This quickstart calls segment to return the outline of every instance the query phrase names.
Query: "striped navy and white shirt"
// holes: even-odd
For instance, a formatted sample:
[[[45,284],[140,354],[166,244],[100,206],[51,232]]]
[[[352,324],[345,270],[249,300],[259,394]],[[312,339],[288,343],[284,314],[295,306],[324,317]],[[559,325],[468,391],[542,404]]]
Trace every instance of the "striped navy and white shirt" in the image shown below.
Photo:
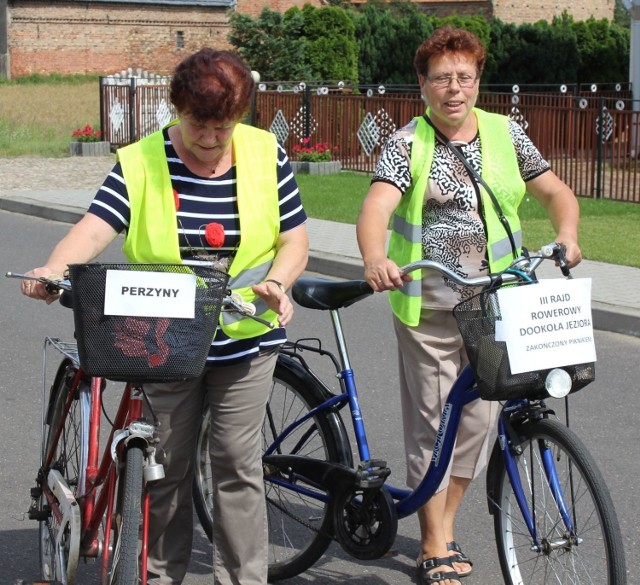
[[[176,226],[182,258],[187,259],[192,253],[213,253],[222,258],[232,253],[239,243],[240,237],[236,187],[236,167],[232,166],[230,170],[218,177],[207,179],[197,176],[189,170],[178,156],[168,137],[167,129],[164,129],[165,147],[173,189],[179,200]],[[264,350],[280,345],[286,340],[286,331],[282,327],[269,331],[260,337],[240,340],[230,339],[218,328],[207,359],[207,365],[230,365],[251,359]],[[130,208],[128,195],[120,164],[117,163],[107,177],[95,197],[88,211],[104,220],[119,233],[128,230],[130,218]],[[306,222],[306,216],[286,152],[278,145],[277,179],[280,214],[280,232],[286,232]],[[224,245],[215,249],[208,245],[205,236],[205,227],[213,221],[224,226]]]

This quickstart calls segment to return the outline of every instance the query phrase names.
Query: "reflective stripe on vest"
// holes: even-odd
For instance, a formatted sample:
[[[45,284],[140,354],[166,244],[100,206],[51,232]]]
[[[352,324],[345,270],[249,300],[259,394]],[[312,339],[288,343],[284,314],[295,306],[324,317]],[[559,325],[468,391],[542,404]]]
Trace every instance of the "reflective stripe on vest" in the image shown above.
[[[241,231],[240,243],[229,270],[229,287],[246,301],[256,303],[256,315],[277,324],[277,313],[268,309],[250,287],[262,281],[272,266],[280,224],[277,177],[277,143],[274,134],[238,123],[234,130],[232,140],[237,180],[236,189]],[[131,218],[123,250],[130,262],[155,263],[181,263],[177,229],[175,202],[166,158],[162,130],[152,134],[133,144],[118,150],[117,157],[121,165],[130,200]],[[255,337],[268,331],[268,327],[251,319],[222,313],[221,326],[229,337],[239,339]]]
[[[393,218],[389,249],[389,257],[400,266],[422,259],[422,214],[435,145],[435,132],[423,117],[418,117],[411,155],[411,167],[413,184],[404,194]],[[525,192],[525,185],[521,178],[516,155],[509,132],[507,117],[474,109],[478,122],[478,128],[481,139],[482,163],[482,175],[495,194],[509,223],[519,252],[522,236],[517,210]],[[489,195],[480,186],[483,217],[487,232],[487,254],[491,272],[498,272],[508,266],[513,258],[510,242]],[[422,302],[421,271],[412,272],[414,280],[400,289],[389,293],[390,304],[395,315],[405,324],[415,327],[419,322]]]

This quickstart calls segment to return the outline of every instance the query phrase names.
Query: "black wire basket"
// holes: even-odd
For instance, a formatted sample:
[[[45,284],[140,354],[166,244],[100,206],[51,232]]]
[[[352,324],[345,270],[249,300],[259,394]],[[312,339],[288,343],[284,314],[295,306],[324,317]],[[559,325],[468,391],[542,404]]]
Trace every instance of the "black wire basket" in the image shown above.
[[[545,388],[545,382],[550,369],[515,374],[511,374],[506,343],[495,339],[495,322],[501,319],[497,290],[496,288],[477,294],[455,306],[453,310],[478,387],[481,398],[487,400],[543,399],[550,396]],[[590,363],[560,367],[570,375],[572,382],[571,393],[578,391],[595,379],[595,363]]]
[[[207,266],[191,266],[180,264],[115,264],[93,263],[69,265],[69,276],[71,281],[75,328],[80,364],[87,375],[134,383],[175,381],[198,377],[202,373],[217,324],[228,280],[227,273]],[[106,278],[108,271],[129,271],[133,270],[166,274],[167,284],[171,284],[171,274],[196,274],[194,318],[104,315]]]

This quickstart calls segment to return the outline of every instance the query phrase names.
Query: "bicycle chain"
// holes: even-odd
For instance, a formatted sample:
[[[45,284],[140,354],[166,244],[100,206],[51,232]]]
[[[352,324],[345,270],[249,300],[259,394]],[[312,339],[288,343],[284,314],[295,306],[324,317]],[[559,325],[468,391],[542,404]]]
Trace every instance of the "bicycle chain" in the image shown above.
[[[332,540],[337,540],[333,534],[329,534],[313,526],[307,522],[303,519],[298,517],[289,511],[283,506],[267,496],[266,501],[285,514],[294,520],[307,528],[312,531],[320,535],[328,538]]]

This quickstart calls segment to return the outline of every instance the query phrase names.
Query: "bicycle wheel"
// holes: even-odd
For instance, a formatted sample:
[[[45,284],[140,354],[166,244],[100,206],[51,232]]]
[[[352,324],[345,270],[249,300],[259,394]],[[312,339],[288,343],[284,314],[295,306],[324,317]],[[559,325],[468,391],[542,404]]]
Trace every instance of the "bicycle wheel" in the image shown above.
[[[128,447],[125,451],[124,475],[119,476],[118,496],[113,528],[113,552],[110,561],[108,585],[133,585],[139,582],[139,565],[138,544],[142,521],[143,471],[143,450],[141,446],[135,444]]]
[[[45,420],[42,448],[43,462],[49,453],[53,452],[50,468],[41,468],[38,480],[40,486],[35,517],[39,520],[39,551],[42,580],[56,580],[72,585],[75,581],[79,558],[79,548],[80,530],[77,507],[67,507],[68,514],[59,519],[52,512],[42,490],[47,483],[51,468],[69,488],[64,490],[72,498],[79,497],[84,484],[84,471],[86,467],[86,435],[88,431],[90,392],[89,387],[84,383],[74,387],[73,382],[78,369],[67,360],[61,363],[50,391],[50,400]],[[62,428],[59,439],[55,442],[56,430],[61,423]],[[65,503],[60,495],[60,509],[65,510]],[[66,408],[68,400],[70,405],[67,413]]]
[[[269,563],[268,578],[270,582],[292,577],[306,570],[320,558],[331,542],[332,534],[332,521],[328,503],[290,489],[285,485],[279,485],[265,475],[265,487],[269,527]],[[291,423],[328,398],[330,393],[297,363],[281,355],[276,366],[263,429],[263,439],[265,448]],[[277,452],[321,459],[352,466],[352,458],[347,434],[341,419],[336,412],[325,411],[312,418],[282,443]],[[196,474],[193,493],[196,512],[205,531],[211,540],[213,528],[212,515],[211,476],[208,452],[208,411],[204,417],[199,437],[196,455]]]
[[[609,492],[593,458],[575,434],[557,421],[546,419],[521,425],[515,429],[520,441],[521,453],[516,456],[518,472],[529,508],[532,512],[536,532],[540,546],[536,546],[524,522],[503,463],[491,466],[493,477],[489,479],[489,506],[493,509],[496,540],[505,584],[595,583],[613,585],[625,585],[626,572],[621,532]],[[565,519],[553,493],[554,481],[548,480],[550,468],[555,469],[557,480],[565,505]],[[502,457],[497,442],[492,457],[495,464]]]

